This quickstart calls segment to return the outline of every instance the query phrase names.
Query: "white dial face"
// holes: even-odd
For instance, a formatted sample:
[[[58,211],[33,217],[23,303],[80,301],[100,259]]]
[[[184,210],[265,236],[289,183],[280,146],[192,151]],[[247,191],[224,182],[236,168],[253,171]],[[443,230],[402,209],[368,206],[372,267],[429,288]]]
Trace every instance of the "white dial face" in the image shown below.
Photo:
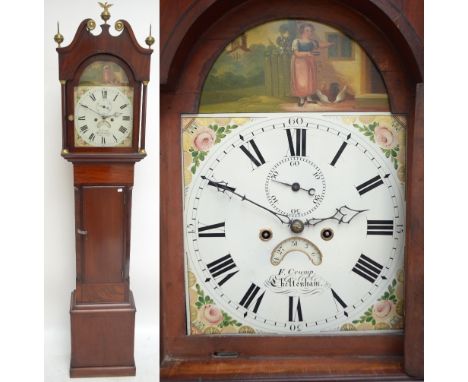
[[[75,95],[75,138],[76,146],[110,147],[119,146],[130,146],[133,126],[133,104],[130,93],[127,87],[106,87],[97,86],[84,88]]]
[[[199,283],[217,306],[236,320],[253,328],[257,333],[302,334],[339,330],[340,326],[357,318],[384,294],[403,262],[405,206],[395,170],[379,149],[357,130],[329,120],[312,116],[280,116],[273,119],[261,119],[232,132],[210,151],[203,163],[197,170],[185,195],[185,251],[190,265]]]

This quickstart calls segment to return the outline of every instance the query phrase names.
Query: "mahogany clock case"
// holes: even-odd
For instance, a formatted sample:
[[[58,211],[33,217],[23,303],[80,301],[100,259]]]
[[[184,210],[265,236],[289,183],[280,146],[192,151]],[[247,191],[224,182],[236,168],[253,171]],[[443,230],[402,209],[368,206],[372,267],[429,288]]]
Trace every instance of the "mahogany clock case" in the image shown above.
[[[251,0],[247,1],[208,1],[182,2],[177,14],[168,1],[161,1],[161,161],[160,165],[161,179],[161,247],[161,379],[166,380],[226,379],[255,380],[406,380],[423,377],[423,123],[422,37],[414,31],[422,25],[422,9],[404,1],[325,1]],[[395,335],[339,337],[256,337],[186,336],[184,273],[182,203],[182,186],[180,172],[181,166],[180,115],[186,113],[197,114],[203,84],[212,65],[227,44],[243,32],[257,25],[281,18],[292,18],[312,20],[329,25],[344,32],[361,45],[378,69],[384,81],[389,98],[391,112],[406,114],[408,118],[406,199],[407,203],[405,270],[406,290],[405,335]]]

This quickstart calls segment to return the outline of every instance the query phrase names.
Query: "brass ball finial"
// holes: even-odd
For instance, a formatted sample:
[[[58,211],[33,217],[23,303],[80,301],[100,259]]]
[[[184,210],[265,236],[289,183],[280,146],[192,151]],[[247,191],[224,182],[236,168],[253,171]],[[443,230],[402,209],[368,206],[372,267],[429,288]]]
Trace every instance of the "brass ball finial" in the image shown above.
[[[60,33],[59,28],[59,24],[57,21],[57,32],[54,36],[54,40],[58,45],[59,49],[61,44],[64,40],[64,36],[61,34]]]
[[[107,24],[107,22],[110,18],[111,16],[109,11],[108,9],[114,4],[110,4],[106,2],[102,3],[103,2],[98,2],[98,3],[103,9],[103,11],[100,16],[101,16],[102,20]]]
[[[155,39],[151,34],[151,25],[150,23],[150,27],[149,36],[145,39],[145,43],[148,45],[149,49],[153,43],[154,45]]]

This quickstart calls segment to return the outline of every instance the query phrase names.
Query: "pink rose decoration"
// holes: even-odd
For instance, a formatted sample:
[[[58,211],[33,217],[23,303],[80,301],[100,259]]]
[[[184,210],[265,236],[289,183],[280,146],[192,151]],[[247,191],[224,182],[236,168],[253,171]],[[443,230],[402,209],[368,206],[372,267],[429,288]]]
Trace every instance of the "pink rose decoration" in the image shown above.
[[[397,137],[395,137],[392,131],[386,127],[383,126],[379,126],[375,128],[374,133],[374,137],[377,144],[381,147],[385,149],[389,149],[394,148],[397,144],[398,142]]]
[[[209,128],[200,128],[196,130],[195,135],[193,139],[193,144],[195,148],[199,151],[208,151],[213,145],[215,141],[216,137],[216,135],[214,131]]]
[[[202,315],[205,320],[209,323],[215,325],[216,325],[222,322],[223,318],[223,316],[221,311],[217,306],[210,304],[208,304],[203,307]]]
[[[373,313],[376,318],[384,318],[388,316],[392,310],[393,306],[392,302],[388,300],[381,300],[383,301],[379,301],[374,305],[373,309]]]

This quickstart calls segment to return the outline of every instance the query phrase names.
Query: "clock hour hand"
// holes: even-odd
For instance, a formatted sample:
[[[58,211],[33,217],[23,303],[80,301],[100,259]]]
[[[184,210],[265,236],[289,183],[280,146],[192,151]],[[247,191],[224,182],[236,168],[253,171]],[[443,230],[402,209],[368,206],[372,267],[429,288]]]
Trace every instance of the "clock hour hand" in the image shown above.
[[[305,224],[310,226],[314,226],[324,221],[329,220],[336,220],[339,224],[344,223],[348,224],[358,215],[363,212],[367,211],[369,210],[358,210],[352,209],[345,205],[336,209],[335,213],[329,217],[321,218],[314,218],[308,219]]]
[[[290,225],[292,221],[287,215],[277,213],[262,205],[250,199],[246,195],[242,195],[236,192],[236,188],[229,186],[224,182],[217,182],[209,179],[202,175],[201,178],[208,181],[208,185],[215,187],[218,191],[223,192],[228,192],[238,197],[243,201],[247,201],[252,204],[269,212],[279,219],[282,224],[286,224]]]

